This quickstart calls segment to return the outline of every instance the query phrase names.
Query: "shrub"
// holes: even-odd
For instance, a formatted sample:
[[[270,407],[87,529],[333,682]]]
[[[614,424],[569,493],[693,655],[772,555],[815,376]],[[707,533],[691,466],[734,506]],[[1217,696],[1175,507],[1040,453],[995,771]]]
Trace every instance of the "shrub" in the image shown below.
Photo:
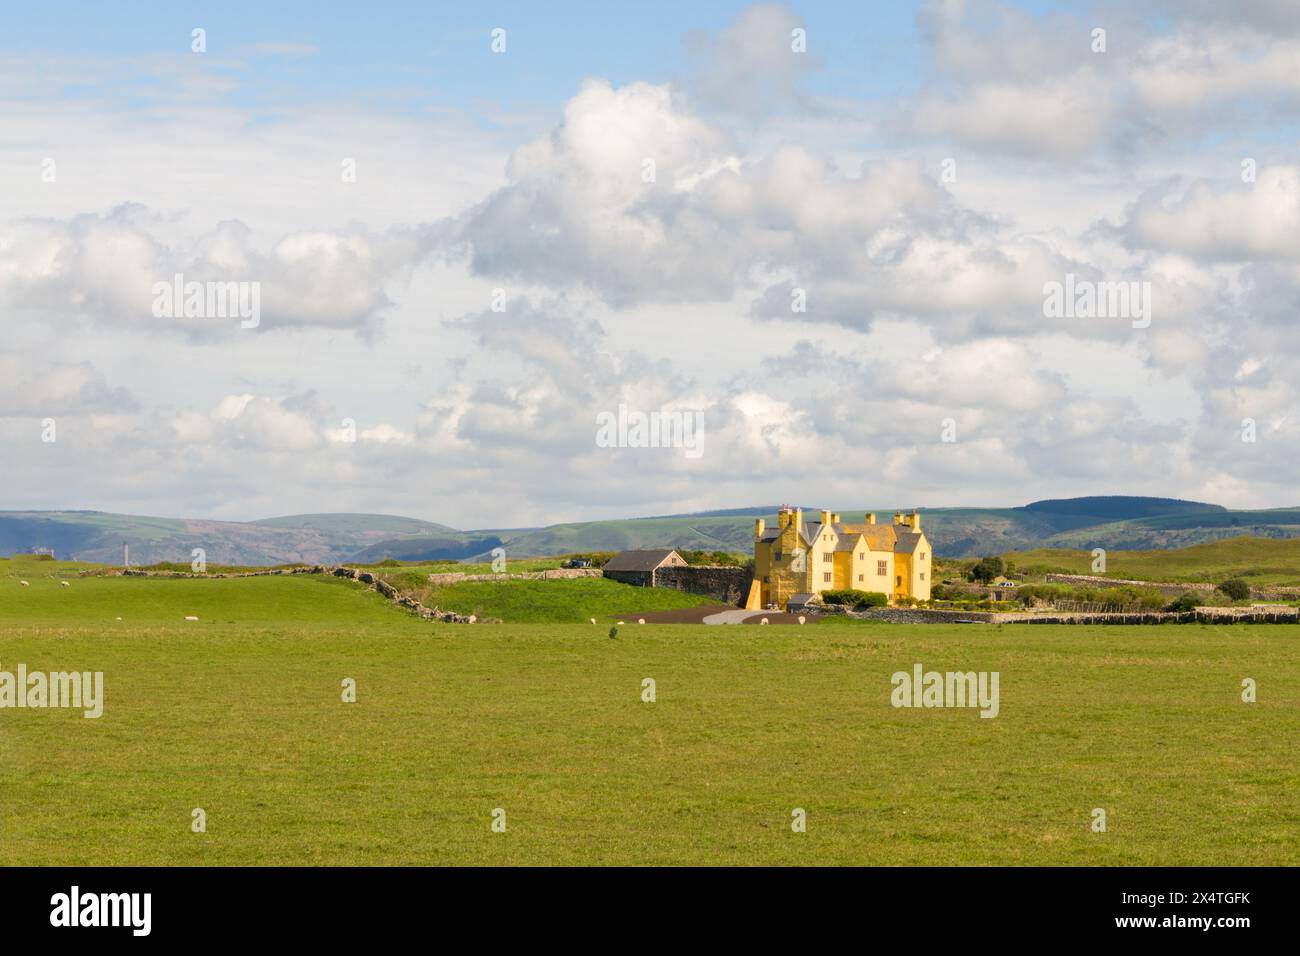
[[[373,567],[388,568],[402,567],[402,562],[393,558],[386,558],[373,565]]]
[[[718,550],[688,550],[678,549],[678,552],[689,565],[697,566],[701,565],[707,566],[743,567],[747,561],[745,555]],[[748,563],[753,563],[750,557]]]
[[[1251,593],[1249,584],[1245,581],[1239,578],[1234,578],[1225,581],[1218,585],[1217,589],[1230,598],[1235,601],[1243,601],[1249,599]]]
[[[1003,573],[1004,567],[1002,560],[995,556],[987,556],[980,559],[971,570],[971,576],[972,580],[988,583]]]
[[[1199,602],[1196,596],[1193,592],[1188,591],[1182,594],[1167,605],[1165,610],[1172,612],[1184,612],[1193,610],[1198,606]]]
[[[823,603],[850,606],[857,608],[870,607],[885,607],[889,601],[885,594],[877,592],[870,592],[853,589],[839,589],[819,592]]]

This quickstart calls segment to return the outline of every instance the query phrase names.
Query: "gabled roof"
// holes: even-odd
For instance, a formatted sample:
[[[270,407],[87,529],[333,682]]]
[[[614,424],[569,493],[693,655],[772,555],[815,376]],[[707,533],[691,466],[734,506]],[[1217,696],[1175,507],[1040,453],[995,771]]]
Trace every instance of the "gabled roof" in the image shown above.
[[[842,528],[837,528],[839,536],[835,549],[836,552],[854,552],[863,542],[863,536],[861,532],[851,531],[847,531]]]
[[[609,560],[603,567],[604,570],[621,571],[651,571],[657,569],[667,560],[669,556],[675,553],[675,549],[630,550],[622,551]]]
[[[897,541],[894,547],[895,552],[902,553],[914,553],[918,545],[922,539],[922,535],[920,532],[909,530],[899,530],[897,533]]]

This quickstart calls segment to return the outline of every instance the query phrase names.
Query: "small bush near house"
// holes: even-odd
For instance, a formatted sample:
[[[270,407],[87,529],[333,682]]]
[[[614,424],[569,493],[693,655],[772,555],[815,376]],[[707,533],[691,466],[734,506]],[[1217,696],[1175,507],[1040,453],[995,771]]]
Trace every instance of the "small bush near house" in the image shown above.
[[[884,593],[863,591],[855,589],[839,589],[819,592],[823,603],[849,606],[858,608],[867,607],[885,607],[889,601]]]
[[[1003,574],[1004,566],[1001,558],[994,556],[987,556],[982,558],[975,564],[970,573],[972,580],[988,583],[998,576]]]
[[[1225,581],[1218,585],[1217,589],[1228,597],[1235,601],[1243,601],[1250,598],[1250,587],[1247,582],[1239,578],[1234,578]]]
[[[1190,591],[1184,593],[1175,599],[1166,606],[1165,610],[1172,612],[1184,612],[1194,610],[1200,603],[1197,596]]]

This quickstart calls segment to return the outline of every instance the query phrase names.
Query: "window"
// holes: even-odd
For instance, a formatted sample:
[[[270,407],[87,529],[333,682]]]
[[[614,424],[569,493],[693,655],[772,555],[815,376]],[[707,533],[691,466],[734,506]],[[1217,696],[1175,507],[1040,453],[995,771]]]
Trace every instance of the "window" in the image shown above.
[[[924,581],[926,576],[924,572],[920,572],[919,577],[920,581]]]
[[[926,555],[923,551],[919,556],[920,561],[925,561],[926,557]]]
[[[824,572],[823,577],[825,583],[832,583],[832,572]]]
[[[824,557],[825,561],[829,562],[833,562],[833,552],[825,552]]]
[[[902,576],[897,576],[896,581],[896,586],[901,587],[903,582]]]
[[[865,560],[865,553],[860,553],[859,555],[859,559],[861,560]]]
[[[864,578],[864,574],[859,574],[858,576],[858,580],[859,582],[863,582]]]
[[[877,562],[877,576],[888,576],[888,564],[886,560],[881,560]]]
[[[774,560],[780,561],[782,557],[782,553],[778,550],[774,553]]]

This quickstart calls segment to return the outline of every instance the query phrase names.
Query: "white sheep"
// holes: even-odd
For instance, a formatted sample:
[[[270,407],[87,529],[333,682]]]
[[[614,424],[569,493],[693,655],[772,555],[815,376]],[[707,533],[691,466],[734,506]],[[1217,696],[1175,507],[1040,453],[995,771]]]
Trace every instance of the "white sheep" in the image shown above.
[[[70,583],[67,581],[62,581],[60,582],[61,586],[66,588],[70,587]]]
[[[594,618],[590,618],[590,620],[591,624],[595,625],[598,621],[593,617]]]
[[[759,621],[760,625],[766,625],[769,623],[768,618],[764,617]]]
[[[646,623],[644,618],[640,618],[639,620],[638,618],[638,624],[644,625]]]
[[[806,618],[802,615],[798,617],[798,623],[801,625],[805,624],[805,622]]]
[[[24,587],[28,587],[29,586],[29,582],[25,580],[20,580],[20,585]]]
[[[197,621],[200,619],[196,616],[186,616],[185,619],[187,621]]]

